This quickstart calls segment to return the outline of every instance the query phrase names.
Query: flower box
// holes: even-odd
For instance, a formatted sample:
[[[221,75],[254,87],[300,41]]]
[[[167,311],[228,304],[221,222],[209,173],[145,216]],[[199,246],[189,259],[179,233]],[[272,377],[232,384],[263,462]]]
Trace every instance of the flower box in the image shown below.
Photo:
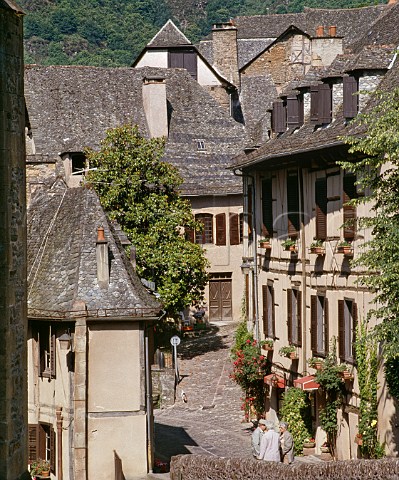
[[[303,447],[306,448],[315,448],[315,442],[307,441],[309,442],[304,442]]]
[[[325,248],[323,247],[311,247],[310,249],[310,253],[318,255],[325,255]]]
[[[259,242],[259,247],[264,249],[267,250],[271,250],[272,246],[270,242],[262,241]]]
[[[341,371],[340,374],[344,381],[348,381],[353,380],[354,377],[352,373],[348,370],[343,370],[345,371]]]

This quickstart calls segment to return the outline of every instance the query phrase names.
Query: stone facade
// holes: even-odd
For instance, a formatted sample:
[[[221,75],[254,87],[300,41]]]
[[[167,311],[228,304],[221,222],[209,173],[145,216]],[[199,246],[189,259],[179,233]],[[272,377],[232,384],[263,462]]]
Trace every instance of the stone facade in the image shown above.
[[[25,178],[24,161],[25,156],[24,127],[25,115],[23,93],[23,29],[22,12],[11,1],[0,0],[0,188],[0,250],[1,254],[0,271],[1,284],[0,293],[0,333],[2,340],[0,354],[0,393],[2,400],[0,412],[0,478],[7,480],[14,480],[27,474],[27,422],[26,401],[27,397],[26,368],[26,234]]]

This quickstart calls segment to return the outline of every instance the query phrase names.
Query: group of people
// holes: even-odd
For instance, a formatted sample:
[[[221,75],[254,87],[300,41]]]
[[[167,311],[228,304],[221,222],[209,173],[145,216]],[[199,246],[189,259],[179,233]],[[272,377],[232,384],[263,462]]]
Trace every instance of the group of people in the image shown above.
[[[288,432],[288,424],[284,422],[279,423],[280,434],[276,432],[275,427],[273,422],[268,420],[260,419],[257,426],[252,435],[252,449],[254,457],[260,460],[278,462],[282,462],[286,464],[291,464],[294,460],[294,443],[292,435]]]

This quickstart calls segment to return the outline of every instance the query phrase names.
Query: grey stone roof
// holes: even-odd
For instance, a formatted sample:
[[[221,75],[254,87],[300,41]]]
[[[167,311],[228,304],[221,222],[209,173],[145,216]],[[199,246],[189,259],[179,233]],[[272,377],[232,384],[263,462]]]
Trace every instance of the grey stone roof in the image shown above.
[[[28,212],[28,315],[32,317],[51,316],[55,318],[68,318],[78,300],[86,304],[89,316],[102,317],[108,312],[108,316],[118,317],[153,316],[158,314],[161,305],[143,287],[126,256],[112,226],[108,221],[95,193],[85,188],[67,188],[63,181],[56,181],[50,189],[40,189],[32,199]],[[108,288],[100,288],[97,283],[96,244],[98,226],[103,226],[111,257],[110,280]]]
[[[14,2],[11,0],[0,0],[0,8],[5,9],[9,9],[13,10],[17,13],[24,13],[22,9]]]
[[[170,19],[166,23],[147,45],[147,47],[174,47],[191,45],[191,42],[185,36],[176,26]]]
[[[183,193],[193,193],[195,185],[201,184],[200,194],[242,193],[241,182],[229,171],[225,170],[232,156],[236,155],[245,143],[245,128],[233,120],[225,110],[183,69],[160,69],[147,67],[138,69],[126,68],[66,67],[42,67],[27,67],[25,77],[25,91],[27,108],[37,155],[59,159],[59,152],[80,152],[87,146],[98,149],[107,129],[128,123],[138,124],[142,133],[148,136],[148,129],[144,112],[142,96],[142,84],[145,77],[157,76],[166,78],[166,92],[170,115],[169,135],[164,158],[178,167],[184,179]],[[197,140],[205,140],[206,151],[198,153]]]

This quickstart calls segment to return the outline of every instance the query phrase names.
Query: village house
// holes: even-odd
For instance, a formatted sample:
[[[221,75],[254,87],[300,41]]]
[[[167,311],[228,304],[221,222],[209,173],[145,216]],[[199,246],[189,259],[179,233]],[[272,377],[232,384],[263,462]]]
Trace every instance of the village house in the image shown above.
[[[370,213],[370,205],[354,207],[345,203],[363,194],[357,187],[355,176],[339,167],[336,161],[352,159],[342,137],[354,132],[351,121],[360,112],[366,111],[370,93],[378,88],[389,90],[399,85],[399,68],[397,59],[399,6],[396,2],[390,2],[371,25],[367,22],[367,34],[358,36],[350,35],[344,50],[328,61],[324,67],[309,64],[303,75],[288,75],[275,87],[278,94],[253,131],[261,132],[259,144],[251,146],[235,159],[232,169],[243,175],[244,195],[244,260],[247,290],[247,311],[250,328],[258,339],[273,340],[273,352],[264,352],[272,363],[272,374],[265,377],[265,381],[270,387],[266,408],[268,418],[278,418],[281,395],[287,387],[295,386],[309,392],[312,406],[312,419],[318,454],[327,437],[321,428],[319,414],[325,403],[325,394],[316,382],[308,361],[310,357],[325,358],[332,346],[331,341],[336,337],[338,362],[350,365],[352,376],[344,382],[346,391],[343,407],[338,410],[337,459],[352,459],[358,457],[358,446],[355,441],[358,428],[360,400],[354,346],[356,326],[373,307],[373,294],[357,281],[365,273],[350,263],[356,257],[360,245],[370,237],[369,230],[356,228],[350,221]],[[380,370],[378,397],[379,404],[378,419],[379,438],[388,455],[397,455],[398,433],[395,423],[395,404],[387,390],[383,374]],[[278,352],[289,345],[294,352],[291,356]],[[308,50],[306,36],[302,35],[305,47],[304,59]],[[290,34],[299,35],[299,30],[290,28]],[[272,60],[266,68],[272,76]],[[357,9],[358,15],[362,16],[363,9]],[[271,52],[272,44],[265,52]]]

